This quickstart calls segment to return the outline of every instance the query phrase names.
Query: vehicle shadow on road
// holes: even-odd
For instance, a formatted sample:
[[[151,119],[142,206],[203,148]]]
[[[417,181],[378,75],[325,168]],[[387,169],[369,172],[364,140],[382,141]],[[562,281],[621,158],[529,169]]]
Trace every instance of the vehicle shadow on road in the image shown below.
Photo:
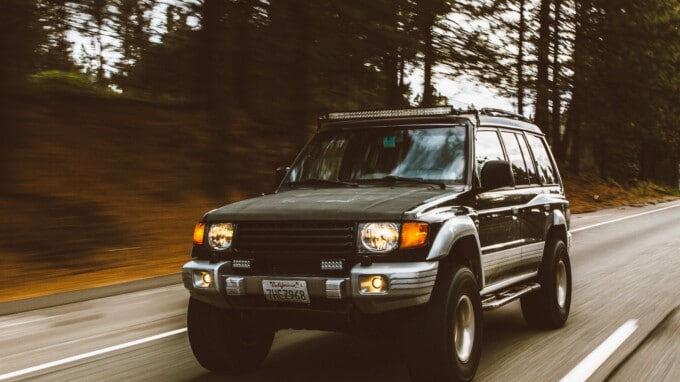
[[[397,382],[410,380],[405,361],[401,352],[399,341],[395,338],[367,338],[335,333],[312,331],[297,332],[285,331],[282,336],[280,332],[268,357],[258,370],[249,374],[238,376],[223,376],[207,372],[190,380],[196,382],[230,381],[243,382],[294,381],[298,382],[313,381],[364,381],[379,382],[386,381]],[[511,352],[517,343],[529,340],[539,332],[529,329],[525,324],[517,303],[517,307],[506,307],[498,311],[485,313],[484,320],[484,336],[480,372],[485,368],[495,368],[495,362],[502,362],[506,354]],[[286,342],[282,347],[276,343]]]

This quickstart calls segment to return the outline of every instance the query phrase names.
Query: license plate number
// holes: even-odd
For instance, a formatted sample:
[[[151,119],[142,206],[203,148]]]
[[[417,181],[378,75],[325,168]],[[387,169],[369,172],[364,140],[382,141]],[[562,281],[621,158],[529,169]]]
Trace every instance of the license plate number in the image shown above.
[[[310,303],[309,294],[307,288],[306,280],[262,280],[263,293],[267,301],[282,302],[305,303]]]

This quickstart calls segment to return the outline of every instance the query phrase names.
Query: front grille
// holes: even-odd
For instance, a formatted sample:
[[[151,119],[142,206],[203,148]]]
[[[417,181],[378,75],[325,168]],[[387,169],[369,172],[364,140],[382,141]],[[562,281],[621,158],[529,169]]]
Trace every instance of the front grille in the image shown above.
[[[237,224],[233,246],[235,252],[240,256],[282,256],[326,258],[336,256],[340,257],[348,255],[355,251],[355,223],[351,222],[243,222]]]

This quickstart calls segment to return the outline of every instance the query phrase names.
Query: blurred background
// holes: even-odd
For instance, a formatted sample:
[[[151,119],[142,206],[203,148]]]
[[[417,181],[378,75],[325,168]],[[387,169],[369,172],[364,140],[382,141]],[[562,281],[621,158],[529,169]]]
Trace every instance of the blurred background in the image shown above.
[[[457,0],[210,0],[198,1],[148,0],[3,0],[0,7],[0,246],[1,301],[178,272],[187,257],[193,225],[209,208],[274,190],[274,168],[288,165],[315,129],[316,118],[327,111],[451,104],[459,108],[500,106],[532,118],[546,134],[559,163],[575,213],[613,205],[677,196],[680,149],[680,1],[676,0]]]

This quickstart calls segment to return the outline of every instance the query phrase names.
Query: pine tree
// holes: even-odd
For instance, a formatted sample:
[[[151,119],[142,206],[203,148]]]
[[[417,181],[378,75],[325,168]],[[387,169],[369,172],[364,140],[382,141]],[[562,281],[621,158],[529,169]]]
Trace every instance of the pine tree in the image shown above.
[[[73,72],[77,70],[78,66],[73,57],[73,43],[68,39],[67,34],[72,28],[71,24],[73,15],[72,14],[73,10],[66,0],[43,0],[37,2],[37,8],[40,20],[42,39],[40,49],[40,60],[39,65],[41,70],[50,70],[50,69]]]

